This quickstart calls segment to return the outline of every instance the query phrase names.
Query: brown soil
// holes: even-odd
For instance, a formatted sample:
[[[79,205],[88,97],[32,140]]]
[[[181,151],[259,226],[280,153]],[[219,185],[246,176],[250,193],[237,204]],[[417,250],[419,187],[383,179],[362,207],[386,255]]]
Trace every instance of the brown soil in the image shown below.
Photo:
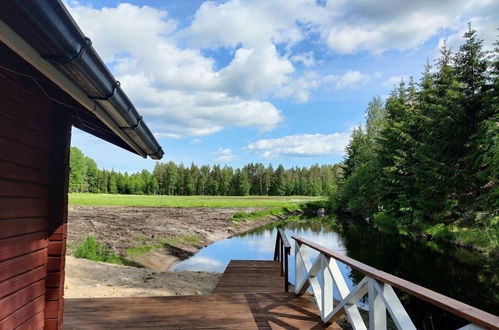
[[[213,289],[218,279],[219,274],[202,272],[169,272],[168,269],[175,263],[191,256],[204,246],[221,239],[227,238],[275,221],[281,218],[273,216],[261,220],[232,222],[228,220],[237,212],[250,212],[259,209],[253,208],[189,208],[77,206],[71,205],[68,209],[69,213],[68,236],[68,254],[71,255],[75,247],[89,235],[94,235],[98,241],[109,246],[118,253],[147,268],[139,268],[107,264],[69,257],[66,267],[66,297],[123,296],[151,295],[192,294],[200,293],[205,294]],[[161,246],[150,251],[132,256],[126,254],[126,249],[140,246]]]

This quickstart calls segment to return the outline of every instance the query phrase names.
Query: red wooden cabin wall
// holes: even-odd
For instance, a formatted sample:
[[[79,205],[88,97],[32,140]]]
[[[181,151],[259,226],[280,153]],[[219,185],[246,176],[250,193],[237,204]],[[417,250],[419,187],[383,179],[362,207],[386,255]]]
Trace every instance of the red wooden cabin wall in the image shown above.
[[[31,87],[25,89],[26,79],[13,80],[0,73],[0,329],[56,329],[62,326],[64,275],[64,260],[66,241],[67,203],[67,184],[69,160],[69,148],[71,123],[66,109],[62,109],[48,98],[31,80]]]

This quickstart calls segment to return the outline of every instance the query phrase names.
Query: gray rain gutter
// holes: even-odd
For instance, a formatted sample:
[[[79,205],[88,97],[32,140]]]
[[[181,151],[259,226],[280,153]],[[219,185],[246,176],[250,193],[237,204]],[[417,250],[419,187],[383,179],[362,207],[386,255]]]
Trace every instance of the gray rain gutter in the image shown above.
[[[153,159],[161,159],[163,155],[162,149],[136,109],[92,46],[89,38],[84,35],[60,0],[1,0],[0,5],[0,36],[1,40],[52,80],[81,104],[96,115],[134,150],[144,158],[149,156]],[[54,68],[65,77],[62,77],[54,72]],[[38,58],[33,54],[33,50],[37,52]]]

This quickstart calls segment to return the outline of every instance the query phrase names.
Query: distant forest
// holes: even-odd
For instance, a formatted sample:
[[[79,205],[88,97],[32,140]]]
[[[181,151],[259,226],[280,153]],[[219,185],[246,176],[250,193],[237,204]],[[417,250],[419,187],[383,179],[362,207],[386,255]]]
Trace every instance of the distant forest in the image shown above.
[[[241,196],[248,195],[262,195],[285,196],[301,195],[314,196],[330,196],[334,192],[341,170],[340,165],[315,165],[308,167],[286,169],[280,164],[274,169],[272,165],[266,166],[260,163],[246,165],[241,169],[234,169],[228,166],[212,165],[198,166],[194,164],[186,166],[172,162],[164,163],[157,162],[152,173],[146,170],[131,174],[99,169],[95,161],[85,155],[77,147],[71,147],[69,192],[81,192],[123,194],[202,195],[220,195],[224,196],[233,195]]]
[[[418,83],[411,79],[395,88],[384,103],[378,96],[370,102],[366,112],[366,124],[355,129],[346,150],[346,157],[344,161],[344,175],[331,201],[336,209],[367,218],[384,211],[405,224],[430,223],[448,223],[457,219],[463,223],[485,225],[487,220],[497,227],[497,216],[499,212],[499,42],[495,42],[493,50],[485,52],[475,30],[470,27],[464,37],[465,41],[455,54],[444,45],[438,59],[434,65],[427,64]]]

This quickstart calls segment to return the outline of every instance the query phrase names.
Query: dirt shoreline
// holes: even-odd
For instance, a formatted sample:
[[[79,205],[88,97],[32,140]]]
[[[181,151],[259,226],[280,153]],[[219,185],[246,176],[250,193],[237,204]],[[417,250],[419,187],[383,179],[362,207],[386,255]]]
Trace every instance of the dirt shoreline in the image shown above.
[[[232,222],[228,220],[237,212],[249,212],[262,209],[254,208],[182,208],[158,207],[79,206],[71,205],[68,209],[68,255],[66,267],[65,297],[69,298],[171,295],[200,294],[208,294],[215,286],[220,274],[204,272],[172,272],[168,270],[172,265],[193,255],[203,247],[216,241],[238,235],[264,225],[286,218],[288,216],[272,216],[257,220]],[[140,268],[102,263],[72,257],[71,255],[77,245],[89,235],[93,235],[101,242],[109,246],[116,252],[145,267]],[[145,246],[157,246],[149,251],[142,251]],[[135,249],[138,253],[130,254],[131,249]]]

